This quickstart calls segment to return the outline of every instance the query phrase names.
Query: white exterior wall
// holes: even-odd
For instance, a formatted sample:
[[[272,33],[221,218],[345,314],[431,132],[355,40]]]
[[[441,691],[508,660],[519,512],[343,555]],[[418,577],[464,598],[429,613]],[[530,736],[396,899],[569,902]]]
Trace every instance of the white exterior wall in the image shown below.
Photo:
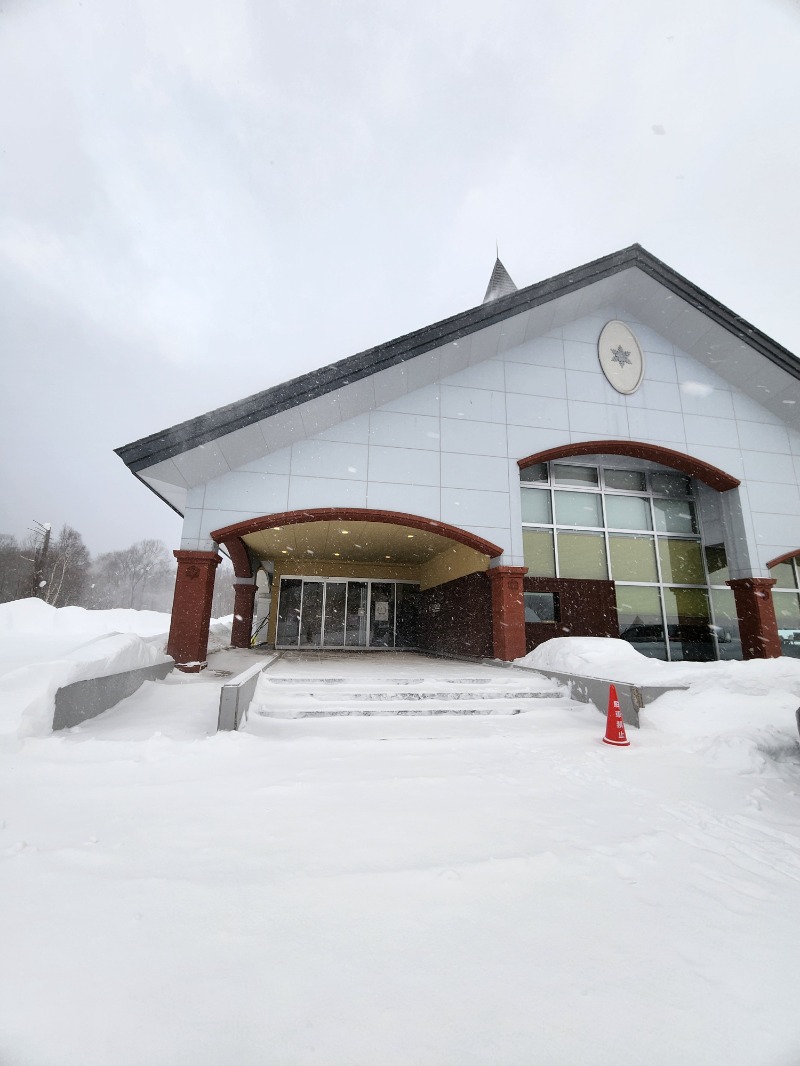
[[[523,565],[517,460],[543,449],[597,439],[627,439],[663,445],[710,463],[743,481],[722,509],[725,528],[739,540],[733,575],[766,574],[765,561],[800,546],[800,436],[755,401],[619,308],[611,307],[493,356],[484,343],[490,329],[463,340],[471,346],[473,365],[381,405],[378,383],[374,409],[227,472],[189,491],[181,547],[205,550],[213,548],[210,531],[254,516],[303,508],[338,506],[404,511],[460,526],[503,547],[502,564]],[[601,374],[596,343],[603,325],[614,317],[630,324],[645,354],[645,380],[636,394],[619,395]],[[434,358],[446,367],[446,352],[421,357],[394,370],[413,384],[415,363]]]

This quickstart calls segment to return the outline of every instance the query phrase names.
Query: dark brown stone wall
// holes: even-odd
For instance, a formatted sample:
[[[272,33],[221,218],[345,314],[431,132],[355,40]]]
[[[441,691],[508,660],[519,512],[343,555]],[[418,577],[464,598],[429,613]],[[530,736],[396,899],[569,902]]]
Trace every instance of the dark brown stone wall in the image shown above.
[[[525,577],[524,590],[530,592],[548,592],[556,594],[558,601],[557,623],[553,624],[542,623],[526,624],[526,646],[529,651],[546,640],[559,636],[585,636],[618,637],[619,631],[614,581]]]
[[[439,653],[483,657],[492,657],[492,607],[490,583],[486,573],[474,573],[434,587],[420,593],[418,628],[418,645],[420,649]]]

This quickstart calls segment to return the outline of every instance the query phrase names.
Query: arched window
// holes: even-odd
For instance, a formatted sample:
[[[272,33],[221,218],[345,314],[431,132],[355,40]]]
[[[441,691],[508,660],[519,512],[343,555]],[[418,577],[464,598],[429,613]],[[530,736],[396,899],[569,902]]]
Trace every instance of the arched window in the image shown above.
[[[724,584],[729,575],[724,544],[704,544],[692,477],[687,474],[616,456],[581,462],[570,458],[526,465],[520,469],[524,557],[529,576],[560,579],[614,580],[620,633],[645,655],[665,659],[742,658],[733,592]]]

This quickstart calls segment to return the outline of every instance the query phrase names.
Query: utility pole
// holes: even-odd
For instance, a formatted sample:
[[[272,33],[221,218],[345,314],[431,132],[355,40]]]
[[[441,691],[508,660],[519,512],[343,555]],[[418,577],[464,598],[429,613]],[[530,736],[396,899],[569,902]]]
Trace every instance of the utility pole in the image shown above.
[[[36,548],[33,561],[32,595],[42,599],[46,598],[46,580],[44,576],[46,562],[50,544],[51,530],[50,523],[35,523],[36,527],[32,531],[35,536],[42,539]]]

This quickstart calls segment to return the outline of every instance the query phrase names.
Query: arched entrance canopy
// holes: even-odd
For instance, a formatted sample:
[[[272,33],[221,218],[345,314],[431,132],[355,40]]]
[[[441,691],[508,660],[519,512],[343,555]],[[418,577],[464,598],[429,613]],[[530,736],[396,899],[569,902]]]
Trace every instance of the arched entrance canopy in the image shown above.
[[[613,440],[597,440],[570,444],[542,451],[518,460],[520,469],[552,460],[585,455],[605,454],[620,455],[651,461],[671,468],[694,478],[721,493],[740,486],[740,481],[719,468],[684,453],[653,444],[635,441]]]
[[[264,531],[314,523],[370,523],[389,526],[401,526],[419,530],[454,542],[490,558],[498,558],[504,550],[497,545],[467,531],[443,522],[407,513],[365,508],[311,508],[260,516],[216,530],[211,533],[212,540],[228,548],[237,577],[250,577],[251,573],[249,556],[242,538]]]

